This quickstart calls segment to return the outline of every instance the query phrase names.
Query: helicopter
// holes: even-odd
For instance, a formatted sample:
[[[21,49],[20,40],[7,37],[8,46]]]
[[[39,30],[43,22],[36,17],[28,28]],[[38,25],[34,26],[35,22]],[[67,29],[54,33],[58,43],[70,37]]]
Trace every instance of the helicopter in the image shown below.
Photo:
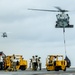
[[[68,14],[65,14],[65,12],[70,12],[68,10],[64,10],[59,7],[54,7],[58,10],[51,10],[39,9],[29,9],[31,8],[27,9],[30,10],[40,11],[53,12],[59,12],[61,13],[56,15],[57,20],[56,23],[55,28],[74,28],[72,27],[74,26],[69,24],[69,20],[70,18]]]
[[[3,32],[2,35],[3,38],[7,37],[7,33],[5,32]]]
[[[56,17],[57,18],[55,28],[63,28],[64,40],[65,53],[65,59],[67,62],[67,67],[70,67],[71,66],[71,62],[69,58],[67,57],[66,52],[66,47],[65,34],[65,28],[73,28],[74,26],[75,25],[70,25],[69,19],[70,19],[69,15],[64,13],[68,12],[70,11],[62,9],[59,7],[54,7],[58,10],[51,10],[39,9],[33,9],[29,8],[28,10],[43,11],[50,12],[60,12],[60,14],[57,14]]]

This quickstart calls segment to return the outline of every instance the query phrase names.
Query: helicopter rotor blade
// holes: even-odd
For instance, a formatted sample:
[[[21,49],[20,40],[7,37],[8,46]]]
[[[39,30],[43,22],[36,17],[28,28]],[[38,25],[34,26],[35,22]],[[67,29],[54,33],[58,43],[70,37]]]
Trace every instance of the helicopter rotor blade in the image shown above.
[[[31,8],[27,9],[30,10],[41,11],[53,12],[59,12],[61,11],[55,10],[51,10],[39,9],[29,9]]]
[[[58,12],[70,12],[68,10],[64,10],[59,7],[54,7],[60,11]]]
[[[55,5],[55,8],[61,11],[62,9],[60,7],[56,7]]]

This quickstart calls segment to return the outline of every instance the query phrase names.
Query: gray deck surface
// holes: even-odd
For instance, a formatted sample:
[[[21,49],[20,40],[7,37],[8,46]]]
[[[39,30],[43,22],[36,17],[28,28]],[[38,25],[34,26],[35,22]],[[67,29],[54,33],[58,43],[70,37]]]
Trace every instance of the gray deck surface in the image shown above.
[[[22,71],[18,70],[20,71],[13,71],[15,72],[9,71],[11,72],[7,71],[0,71],[0,75],[75,75],[75,68],[70,68],[65,71],[66,72],[59,70],[61,71],[46,71],[46,69],[42,69],[41,71],[37,70],[39,71],[34,71],[28,70]]]

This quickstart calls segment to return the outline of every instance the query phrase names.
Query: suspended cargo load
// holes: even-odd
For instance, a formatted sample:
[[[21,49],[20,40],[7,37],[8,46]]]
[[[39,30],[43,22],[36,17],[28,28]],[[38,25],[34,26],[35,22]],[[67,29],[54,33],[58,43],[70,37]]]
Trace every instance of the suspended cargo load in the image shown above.
[[[71,62],[69,58],[66,56],[65,55],[65,59],[67,62],[67,66],[65,66],[69,68],[71,66]]]

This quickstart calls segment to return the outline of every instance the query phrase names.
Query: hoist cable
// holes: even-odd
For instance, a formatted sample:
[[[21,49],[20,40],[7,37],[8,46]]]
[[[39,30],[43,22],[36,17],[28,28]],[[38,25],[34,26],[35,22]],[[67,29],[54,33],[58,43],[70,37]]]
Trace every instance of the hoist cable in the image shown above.
[[[63,37],[64,43],[65,55],[66,57],[66,44],[65,33],[65,27],[63,27]]]

